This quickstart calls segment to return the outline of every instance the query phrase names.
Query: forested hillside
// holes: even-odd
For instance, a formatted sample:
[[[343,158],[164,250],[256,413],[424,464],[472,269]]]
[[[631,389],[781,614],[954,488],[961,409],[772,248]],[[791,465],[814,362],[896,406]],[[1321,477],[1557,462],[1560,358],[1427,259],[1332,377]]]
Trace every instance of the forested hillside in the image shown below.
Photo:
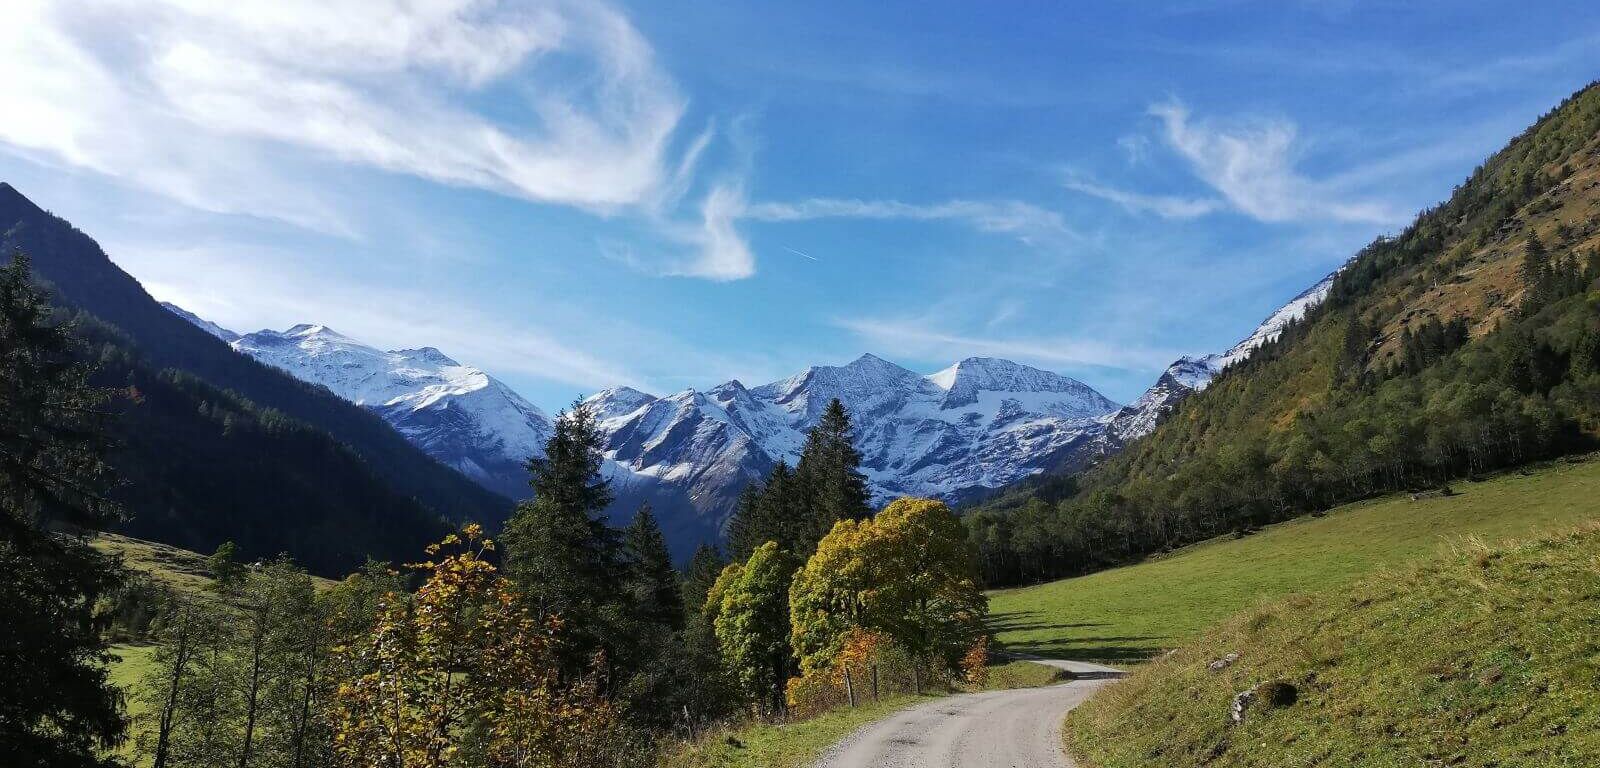
[[[503,521],[512,504],[419,452],[374,415],[239,354],[159,306],[87,236],[34,206],[8,185],[0,186],[0,262],[26,253],[54,303],[71,322],[84,359],[93,363],[95,384],[122,392],[108,406],[120,416],[111,423],[116,447],[108,457],[123,480],[110,493],[128,512],[114,530],[203,552],[231,539],[251,558],[288,553],[317,573],[340,574],[372,558],[403,560],[446,531],[451,520]]]
[[[7,184],[0,181],[0,260],[8,260],[17,250],[27,253],[58,304],[86,312],[119,331],[152,371],[178,370],[250,401],[263,409],[273,409],[330,434],[335,441],[347,445],[372,471],[402,497],[412,497],[443,518],[499,523],[510,512],[510,501],[488,491],[415,449],[378,417],[335,396],[323,388],[310,385],[246,357],[162,307],[134,279],[112,263],[94,240],[62,219],[44,211]],[[156,538],[155,531],[141,530],[140,534]]]
[[[1034,483],[967,515],[991,585],[1082,573],[1174,547],[1395,489],[1446,491],[1450,480],[1592,446],[1600,423],[1600,88],[1593,84],[1563,102],[1476,170],[1444,204],[1424,212],[1399,236],[1380,238],[1357,254],[1338,275],[1324,304],[1178,408],[1153,434],[1077,478]]]
[[[285,552],[318,574],[339,575],[361,565],[368,557],[399,562],[409,558],[450,529],[446,521],[417,500],[396,492],[348,447],[313,426],[180,371],[154,368],[127,339],[86,315],[78,315],[73,327],[90,344],[87,354],[98,366],[92,382],[127,393],[109,405],[119,415],[111,424],[115,446],[110,459],[124,481],[111,493],[129,512],[116,530],[207,553],[225,541],[234,541],[248,558],[268,558]]]

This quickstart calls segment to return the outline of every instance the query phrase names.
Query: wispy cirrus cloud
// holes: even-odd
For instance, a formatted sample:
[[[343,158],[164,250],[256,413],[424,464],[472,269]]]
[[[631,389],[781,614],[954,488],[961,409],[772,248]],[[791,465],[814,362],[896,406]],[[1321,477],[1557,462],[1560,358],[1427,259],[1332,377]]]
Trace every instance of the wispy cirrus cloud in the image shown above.
[[[911,203],[895,200],[868,200],[849,198],[810,198],[792,202],[766,202],[749,205],[743,212],[743,219],[770,222],[789,222],[831,218],[932,221],[954,221],[968,224],[982,231],[1026,236],[1048,233],[1069,234],[1060,213],[1025,202],[1012,200],[995,201],[953,200],[929,203]]]
[[[1189,219],[1213,213],[1224,208],[1220,200],[1205,198],[1189,198],[1176,196],[1148,194],[1116,189],[1076,176],[1069,176],[1062,184],[1068,189],[1112,202],[1132,213],[1150,213],[1166,219]]]
[[[1296,167],[1297,126],[1290,121],[1278,119],[1237,120],[1226,124],[1193,119],[1188,108],[1176,99],[1152,106],[1148,111],[1162,122],[1164,143],[1186,161],[1191,171],[1225,200],[1229,208],[1259,220],[1273,222],[1319,219],[1374,224],[1395,224],[1404,217],[1387,203],[1369,199],[1351,198],[1301,173]]]
[[[547,202],[603,210],[638,204],[668,185],[675,170],[670,141],[684,112],[684,96],[655,64],[649,45],[618,11],[592,3],[365,0],[234,0],[223,4],[189,0],[16,0],[0,11],[0,59],[10,71],[0,82],[0,100],[8,105],[0,140],[23,150],[153,188],[195,207],[226,212],[253,211],[307,225],[305,213],[236,194],[254,183],[311,181],[303,161],[330,161]],[[491,93],[511,107],[492,114],[479,105]]]

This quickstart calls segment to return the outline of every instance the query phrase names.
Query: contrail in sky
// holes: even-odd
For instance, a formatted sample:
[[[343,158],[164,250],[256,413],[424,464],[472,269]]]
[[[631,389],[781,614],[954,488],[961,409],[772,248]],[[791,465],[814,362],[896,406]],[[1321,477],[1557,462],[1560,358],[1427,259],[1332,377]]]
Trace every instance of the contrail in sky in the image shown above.
[[[811,260],[814,261],[821,261],[815,257],[801,251],[788,247],[784,247],[784,250]]]

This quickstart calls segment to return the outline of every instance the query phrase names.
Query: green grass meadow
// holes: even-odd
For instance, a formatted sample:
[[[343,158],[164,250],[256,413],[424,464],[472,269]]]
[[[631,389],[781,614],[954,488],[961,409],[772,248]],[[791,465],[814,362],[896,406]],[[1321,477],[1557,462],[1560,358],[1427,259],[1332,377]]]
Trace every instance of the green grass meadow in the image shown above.
[[[1455,496],[1411,500],[1408,495],[1393,496],[1337,507],[1321,517],[1305,517],[1272,526],[1240,539],[1219,538],[1134,565],[1041,585],[991,593],[991,616],[1004,649],[1046,656],[1127,664],[1140,662],[1191,640],[1208,627],[1242,610],[1290,593],[1319,591],[1339,586],[1374,571],[1441,554],[1471,537],[1495,543],[1600,518],[1600,456],[1590,455],[1472,482],[1454,484]]]
[[[1268,768],[1314,766],[1509,768],[1513,766],[1600,766],[1600,662],[1593,630],[1600,625],[1600,526],[1593,523],[1520,543],[1496,545],[1466,543],[1451,555],[1384,571],[1325,593],[1289,596],[1244,611],[1103,691],[1068,716],[1065,737],[1071,750],[1096,768],[1162,768],[1203,764],[1212,768]],[[1236,694],[1270,689],[1291,692],[1270,703],[1263,696],[1246,707],[1241,723],[1229,717]],[[1238,655],[1232,664],[1213,663],[1229,654]]]

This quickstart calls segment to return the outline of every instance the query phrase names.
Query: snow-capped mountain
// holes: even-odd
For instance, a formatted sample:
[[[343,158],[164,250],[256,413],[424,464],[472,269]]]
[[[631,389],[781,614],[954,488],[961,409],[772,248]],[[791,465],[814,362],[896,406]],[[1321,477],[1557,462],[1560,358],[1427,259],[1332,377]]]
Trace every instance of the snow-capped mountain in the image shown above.
[[[264,330],[241,336],[169,304],[167,308],[227,342],[237,351],[285,371],[302,380],[324,386],[341,397],[376,412],[417,447],[489,488],[515,499],[527,496],[526,460],[540,454],[553,429],[547,415],[498,380],[479,369],[458,363],[433,347],[384,351],[364,344],[321,325],[299,324],[285,331]]]
[[[631,389],[605,390],[586,401],[599,415],[608,438],[607,457],[632,473],[663,479],[686,489],[691,502],[714,528],[723,525],[738,493],[747,483],[760,480],[778,460],[796,464],[808,430],[815,426],[828,402],[837,397],[852,415],[864,470],[876,503],[904,494],[958,498],[980,490],[995,488],[1058,464],[1061,455],[1097,435],[1119,406],[1079,381],[1005,360],[972,357],[931,375],[919,374],[872,355],[864,355],[845,366],[815,366],[786,379],[749,389],[735,379],[705,393],[689,390],[664,398],[651,398]]]
[[[654,506],[678,554],[720,533],[743,487],[764,478],[778,461],[797,462],[806,437],[831,399],[838,397],[850,411],[875,502],[907,494],[956,498],[1009,483],[1052,466],[1100,433],[1118,405],[1074,379],[1004,360],[974,357],[926,376],[868,354],[845,366],[814,366],[786,379],[752,388],[733,380],[706,391],[686,390],[663,398],[626,387],[610,388],[587,398],[607,439],[605,471],[616,495],[612,518],[622,522],[643,502]],[[230,343],[236,350],[375,411],[425,452],[513,499],[527,496],[525,460],[541,454],[552,429],[549,417],[497,380],[432,348],[383,351],[317,324],[239,336],[171,305],[167,308]]]
[[[1285,305],[1226,353],[1179,358],[1137,402],[1122,408],[1083,383],[1058,374],[1001,359],[974,357],[925,376],[867,353],[843,366],[813,366],[786,379],[750,388],[735,379],[703,392],[692,389],[661,397],[623,386],[604,390],[586,398],[606,438],[604,470],[617,497],[611,517],[620,523],[646,501],[655,508],[676,554],[684,557],[693,546],[721,533],[743,487],[764,478],[778,461],[797,463],[807,433],[835,397],[850,411],[872,498],[879,504],[905,494],[960,500],[1046,470],[1075,469],[1152,431],[1161,417],[1185,397],[1200,390],[1229,365],[1242,360],[1327,296],[1332,274]],[[167,307],[248,355],[374,410],[422,450],[513,499],[527,496],[525,460],[541,454],[552,430],[550,418],[499,381],[432,348],[382,351],[315,324],[240,336],[172,305]]]
[[[170,302],[160,302],[161,306],[208,333],[230,344],[239,338],[238,334],[212,322],[199,317],[188,311]]]
[[[1292,299],[1265,319],[1244,339],[1225,352],[1196,357],[1184,356],[1175,361],[1136,402],[1124,408],[1110,420],[1104,435],[1096,441],[1096,451],[1103,454],[1117,451],[1129,441],[1153,432],[1160,419],[1186,397],[1207,387],[1213,379],[1229,366],[1248,358],[1255,350],[1277,338],[1288,324],[1304,318],[1307,312],[1325,299],[1337,273],[1337,269]]]

